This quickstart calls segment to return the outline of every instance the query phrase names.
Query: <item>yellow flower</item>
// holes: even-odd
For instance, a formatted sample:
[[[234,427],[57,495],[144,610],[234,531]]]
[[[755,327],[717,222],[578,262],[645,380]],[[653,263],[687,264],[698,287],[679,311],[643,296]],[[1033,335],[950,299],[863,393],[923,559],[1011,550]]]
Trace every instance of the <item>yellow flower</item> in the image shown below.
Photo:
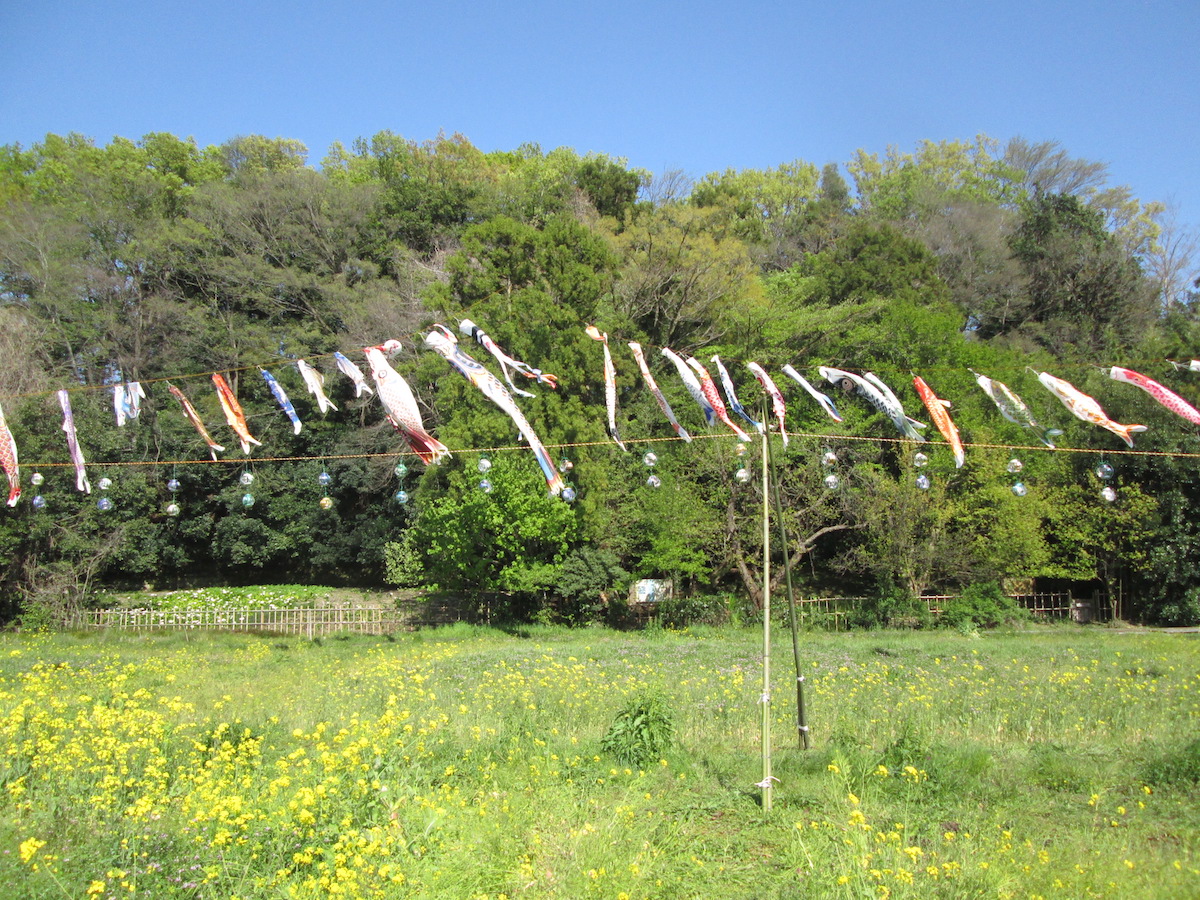
[[[100,894],[104,892],[106,886],[106,882],[99,880],[93,880],[89,885],[86,892],[88,896]]]
[[[30,837],[19,845],[19,852],[22,863],[28,864],[37,853],[39,849],[45,845],[45,841]]]

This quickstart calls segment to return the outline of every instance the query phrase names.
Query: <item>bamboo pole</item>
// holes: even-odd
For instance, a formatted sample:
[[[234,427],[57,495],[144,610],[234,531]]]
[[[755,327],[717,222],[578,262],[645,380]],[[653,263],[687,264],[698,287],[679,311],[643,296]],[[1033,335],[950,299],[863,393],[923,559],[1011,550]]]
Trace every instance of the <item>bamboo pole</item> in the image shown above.
[[[774,457],[768,441],[768,459],[773,479],[773,497],[783,551],[783,559],[794,665],[796,674],[797,727],[800,749],[809,750],[809,729],[807,725],[803,686],[805,678],[802,671],[798,637],[798,627],[796,605],[791,573],[790,556],[790,546],[783,514],[778,478],[775,468]]]
[[[771,651],[770,630],[771,617],[770,602],[770,508],[768,500],[768,474],[769,438],[768,431],[764,428],[762,456],[763,524],[763,686],[761,698],[762,712],[761,733],[763,778],[759,785],[762,790],[762,805],[765,812],[771,812],[773,795],[773,778],[771,763],[770,655]]]

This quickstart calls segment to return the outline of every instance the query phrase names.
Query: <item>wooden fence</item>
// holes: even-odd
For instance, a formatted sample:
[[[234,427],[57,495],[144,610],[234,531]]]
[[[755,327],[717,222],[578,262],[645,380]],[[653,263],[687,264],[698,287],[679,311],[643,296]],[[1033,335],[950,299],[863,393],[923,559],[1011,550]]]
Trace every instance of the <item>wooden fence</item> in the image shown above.
[[[1085,622],[1107,617],[1108,607],[1088,601],[1075,599],[1070,593],[1060,592],[1008,595],[1036,619],[1071,619],[1075,621]],[[798,612],[803,620],[806,613],[815,613],[827,617],[837,628],[844,625],[847,612],[868,599],[861,597],[818,597],[797,599]],[[953,595],[930,595],[921,598],[932,614],[937,615],[948,601],[958,598]]]
[[[412,630],[425,622],[411,611],[397,609],[329,607],[324,608],[220,610],[199,609],[191,610],[158,610],[140,609],[86,610],[77,612],[68,624],[73,629],[108,628],[126,630],[223,630],[300,635],[310,639],[340,632],[382,634]]]

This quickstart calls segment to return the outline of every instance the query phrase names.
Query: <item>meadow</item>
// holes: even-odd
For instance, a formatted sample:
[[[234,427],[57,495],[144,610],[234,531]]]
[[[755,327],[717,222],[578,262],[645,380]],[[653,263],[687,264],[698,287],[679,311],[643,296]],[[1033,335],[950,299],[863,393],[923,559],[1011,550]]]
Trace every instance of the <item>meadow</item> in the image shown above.
[[[1193,898],[1200,895],[1200,642],[1193,636],[1069,626],[965,634],[953,631],[805,634],[802,651],[812,748],[798,749],[790,643],[778,635],[770,696],[776,782],[770,811],[760,804],[761,635],[753,629],[492,629],[453,626],[388,637],[342,636],[313,642],[259,635],[186,633],[0,634],[0,883],[18,886],[20,897],[314,898],[319,897],[510,898]],[[607,739],[622,710],[651,700],[670,717],[671,741],[648,756],[618,756]]]

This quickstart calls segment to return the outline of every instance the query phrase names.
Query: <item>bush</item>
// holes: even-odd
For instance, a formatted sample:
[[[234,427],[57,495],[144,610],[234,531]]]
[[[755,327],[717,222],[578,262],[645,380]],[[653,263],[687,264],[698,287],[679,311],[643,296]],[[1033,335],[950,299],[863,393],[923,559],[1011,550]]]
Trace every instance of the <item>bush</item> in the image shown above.
[[[1028,619],[1028,612],[1002,591],[998,583],[993,581],[970,585],[957,597],[947,601],[938,619],[938,624],[944,627],[966,629],[984,627],[993,627],[1003,624]]]
[[[890,627],[895,628],[920,628],[930,624],[931,616],[926,603],[895,583],[887,580],[880,582],[874,594],[861,599],[848,613],[849,624],[853,627],[868,628]]]
[[[618,714],[601,742],[601,749],[628,765],[642,766],[661,757],[673,740],[675,730],[670,703],[666,697],[655,691],[647,691],[632,698]]]

